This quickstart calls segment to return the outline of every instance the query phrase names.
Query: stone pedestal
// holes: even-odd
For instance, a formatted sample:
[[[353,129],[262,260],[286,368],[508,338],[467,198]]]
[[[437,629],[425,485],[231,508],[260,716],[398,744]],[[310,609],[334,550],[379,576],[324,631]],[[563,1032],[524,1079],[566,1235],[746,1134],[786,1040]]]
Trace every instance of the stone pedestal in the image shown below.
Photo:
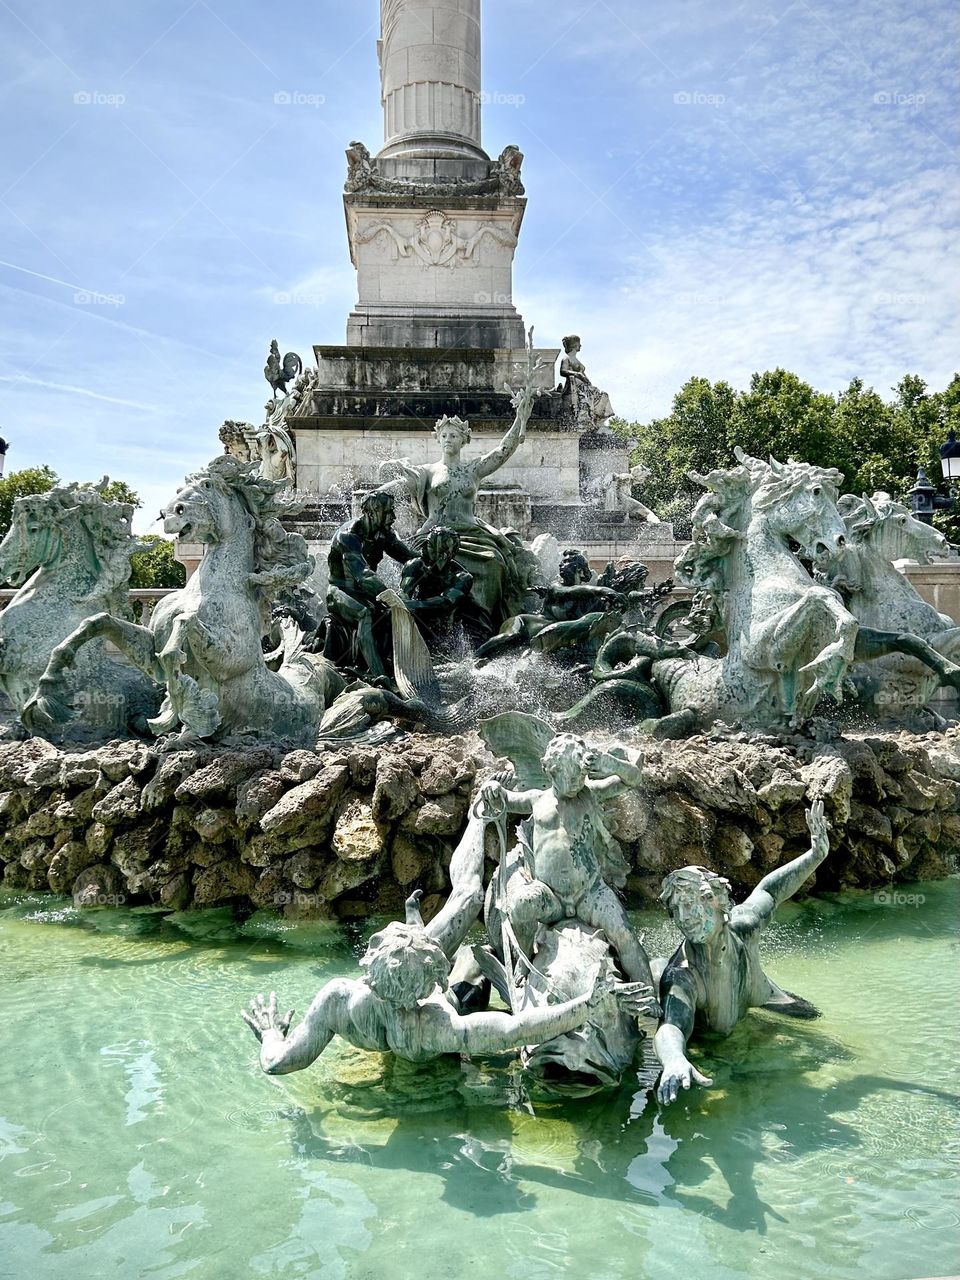
[[[454,414],[470,422],[473,436],[464,456],[474,458],[496,446],[515,417],[505,385],[517,386],[524,374],[529,354],[523,348],[505,349],[366,348],[317,346],[317,382],[288,423],[296,441],[298,490],[320,503],[346,501],[355,485],[379,485],[383,463],[400,457],[418,465],[438,459],[434,429],[437,419]],[[540,502],[579,507],[580,442],[578,433],[564,429],[559,419],[559,399],[554,382],[555,348],[535,352],[544,360],[543,391],[534,408],[526,440],[508,464],[493,476],[485,501],[493,524],[494,498],[514,514]]]
[[[603,506],[605,493],[609,486],[609,477],[627,472],[630,467],[632,448],[630,443],[617,436],[611,431],[605,429],[584,434],[580,440],[580,490],[585,500]]]
[[[469,196],[413,188],[393,194],[378,190],[344,196],[351,259],[357,271],[358,300],[347,321],[347,343],[352,346],[504,349],[524,346],[524,324],[512,300],[512,268],[525,206],[524,199],[496,194]]]
[[[902,571],[920,596],[940,612],[960,622],[960,560],[948,560],[927,565],[909,563],[902,565]]]
[[[206,548],[204,544],[184,542],[178,539],[174,544],[174,558],[185,568],[187,580],[191,578],[196,571],[205,554]]]

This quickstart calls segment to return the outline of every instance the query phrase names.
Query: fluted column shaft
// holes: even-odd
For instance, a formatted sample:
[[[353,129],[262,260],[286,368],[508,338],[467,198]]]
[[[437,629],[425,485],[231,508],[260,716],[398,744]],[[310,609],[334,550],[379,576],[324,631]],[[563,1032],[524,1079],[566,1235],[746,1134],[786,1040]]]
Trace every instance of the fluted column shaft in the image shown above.
[[[480,0],[381,0],[381,39],[379,45],[386,150],[398,142],[419,138],[458,140],[478,148],[481,141],[481,49]]]

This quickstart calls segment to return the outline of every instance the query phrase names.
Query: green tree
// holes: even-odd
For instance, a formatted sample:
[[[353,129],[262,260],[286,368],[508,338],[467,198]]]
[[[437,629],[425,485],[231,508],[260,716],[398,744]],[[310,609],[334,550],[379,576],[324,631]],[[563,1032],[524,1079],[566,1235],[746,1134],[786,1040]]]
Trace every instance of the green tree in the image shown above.
[[[129,504],[138,509],[143,505],[139,496],[131,487],[121,480],[108,480],[107,484],[100,490],[105,500]],[[87,481],[81,487],[88,488],[97,487]]]
[[[57,482],[58,478],[55,472],[47,466],[39,466],[14,472],[0,480],[0,537],[4,536],[12,523],[14,501],[19,497],[48,492]]]
[[[782,460],[792,457],[817,462],[821,465],[842,467],[849,461],[835,434],[833,420],[836,402],[832,396],[818,392],[794,374],[782,369],[752,375],[749,391],[736,395],[735,410],[729,425],[726,446],[731,453],[737,445],[750,455],[765,458],[771,454]]]
[[[725,381],[712,385],[707,379],[696,377],[689,380],[674,398],[671,415],[644,425],[613,422],[613,429],[622,436],[639,440],[634,460],[650,469],[651,475],[645,489],[645,501],[665,519],[673,521],[679,538],[688,536],[690,515],[703,490],[687,475],[691,471],[703,472],[730,464],[734,457],[727,445],[730,423],[736,406],[736,393]]]
[[[185,567],[174,559],[174,543],[156,534],[144,535],[140,540],[141,544],[150,544],[131,557],[132,570],[131,587],[144,589],[157,588],[178,588],[184,586],[186,581]]]
[[[614,429],[624,438],[638,439],[634,461],[649,467],[652,475],[645,488],[645,500],[664,518],[673,521],[678,538],[690,536],[690,513],[704,490],[687,476],[691,470],[702,473],[733,464],[737,446],[754,456],[794,457],[843,472],[842,492],[867,493],[884,490],[906,501],[920,465],[924,465],[933,484],[941,479],[939,449],[951,427],[960,435],[960,375],[955,375],[944,392],[930,393],[922,379],[912,374],[902,378],[889,402],[857,378],[839,396],[819,392],[789,371],[778,369],[753,375],[746,391],[733,391],[725,381],[714,384],[701,377],[691,378],[674,398],[670,416],[644,424],[613,423]],[[936,523],[953,541],[960,541],[960,511],[937,514]]]

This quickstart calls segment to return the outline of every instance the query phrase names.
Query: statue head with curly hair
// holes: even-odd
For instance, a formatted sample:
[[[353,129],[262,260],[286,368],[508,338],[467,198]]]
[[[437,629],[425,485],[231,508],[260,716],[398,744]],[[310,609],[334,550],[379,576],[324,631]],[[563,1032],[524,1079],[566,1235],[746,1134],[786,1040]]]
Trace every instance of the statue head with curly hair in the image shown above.
[[[732,909],[731,888],[729,880],[706,868],[699,866],[688,866],[672,872],[662,881],[660,900],[684,935],[692,942],[703,943],[716,934],[728,921]]]
[[[580,551],[573,549],[567,549],[561,554],[559,569],[559,577],[562,584],[566,586],[581,585],[590,581],[592,575],[589,563]]]
[[[421,555],[424,563],[439,568],[445,568],[451,561],[455,559],[460,549],[460,537],[456,531],[445,526],[437,526],[427,536],[421,549]]]
[[[542,762],[542,767],[557,795],[568,798],[577,795],[585,787],[589,774],[590,749],[581,737],[569,734],[560,734],[552,740],[545,752]]]
[[[396,501],[393,493],[384,489],[377,489],[365,495],[362,499],[360,505],[361,514],[375,529],[388,528],[396,521]]]
[[[403,1009],[413,1009],[438,987],[446,988],[450,971],[449,961],[439,945],[431,939],[421,925],[394,921],[370,938],[366,952],[360,963],[365,972],[365,982],[381,1000]]]

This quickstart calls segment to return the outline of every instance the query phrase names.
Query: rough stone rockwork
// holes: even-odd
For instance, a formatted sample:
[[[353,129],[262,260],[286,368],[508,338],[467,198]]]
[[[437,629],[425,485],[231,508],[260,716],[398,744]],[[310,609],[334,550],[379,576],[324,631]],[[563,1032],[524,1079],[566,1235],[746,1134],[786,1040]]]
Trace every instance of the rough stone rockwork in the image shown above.
[[[0,746],[0,860],[3,887],[71,893],[80,906],[155,903],[174,909],[231,903],[243,908],[277,908],[292,916],[360,917],[376,913],[402,914],[403,899],[416,887],[425,890],[425,916],[436,910],[448,888],[447,865],[466,823],[471,794],[496,765],[475,737],[439,740],[410,735],[392,749],[347,746],[315,751],[251,747],[170,752],[125,740],[88,752],[61,751],[40,739]],[[954,731],[942,736],[868,735],[831,740],[731,738],[648,744],[642,765],[646,786],[618,801],[612,826],[631,867],[625,896],[632,907],[652,903],[665,873],[689,864],[706,863],[743,890],[808,847],[804,805],[822,795],[831,827],[831,855],[816,876],[816,888],[874,887],[898,881],[938,878],[952,871],[960,845],[960,736]],[[490,831],[488,853],[495,857],[495,836]]]

